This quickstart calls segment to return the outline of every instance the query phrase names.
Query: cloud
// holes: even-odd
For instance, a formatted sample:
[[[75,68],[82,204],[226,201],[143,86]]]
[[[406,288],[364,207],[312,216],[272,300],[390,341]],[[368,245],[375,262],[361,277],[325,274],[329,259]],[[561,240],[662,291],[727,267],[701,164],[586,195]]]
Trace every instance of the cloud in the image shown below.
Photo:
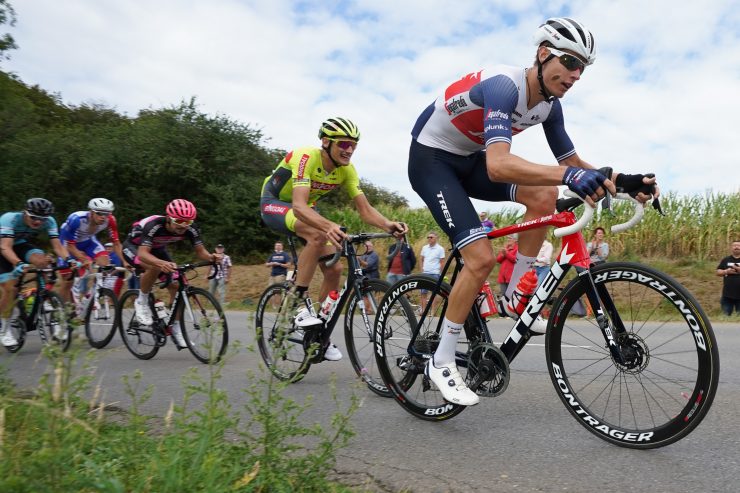
[[[528,66],[535,55],[531,39],[536,26],[549,16],[571,15],[587,24],[596,35],[597,61],[562,101],[568,131],[581,157],[596,165],[608,164],[626,172],[656,171],[663,189],[687,195],[709,190],[737,192],[733,118],[740,113],[740,104],[735,96],[740,76],[739,14],[732,2],[714,0],[700,8],[685,8],[668,0],[599,2],[473,1],[287,1],[212,0],[208,2],[185,1],[39,0],[15,5],[19,22],[12,32],[20,47],[3,66],[28,82],[62,94],[66,103],[99,102],[134,116],[139,109],[174,105],[195,95],[203,111],[222,114],[262,129],[270,147],[288,148],[318,143],[315,132],[323,119],[337,114],[354,119],[364,134],[354,160],[362,177],[407,196],[415,207],[423,205],[407,183],[406,162],[411,129],[418,115],[448,84],[470,72],[499,63]],[[515,136],[512,151],[533,162],[555,164],[540,128],[535,127]],[[480,208],[496,209],[476,202]]]

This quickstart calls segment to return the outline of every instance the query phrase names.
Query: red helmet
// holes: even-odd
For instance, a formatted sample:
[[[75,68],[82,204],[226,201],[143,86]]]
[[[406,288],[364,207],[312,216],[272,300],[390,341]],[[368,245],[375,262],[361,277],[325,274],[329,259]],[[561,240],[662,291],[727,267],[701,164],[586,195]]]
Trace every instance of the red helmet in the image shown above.
[[[166,206],[166,212],[168,216],[176,219],[189,220],[194,220],[197,216],[197,209],[192,203],[184,199],[174,199]]]

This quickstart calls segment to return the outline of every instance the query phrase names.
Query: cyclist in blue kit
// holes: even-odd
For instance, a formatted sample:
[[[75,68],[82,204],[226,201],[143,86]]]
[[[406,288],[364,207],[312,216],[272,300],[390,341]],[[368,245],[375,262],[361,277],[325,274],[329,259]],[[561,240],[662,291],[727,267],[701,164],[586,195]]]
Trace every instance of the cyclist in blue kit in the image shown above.
[[[535,35],[536,57],[532,67],[524,68],[501,65],[469,74],[448,86],[440,97],[422,112],[412,130],[408,172],[412,186],[429,208],[438,224],[460,250],[465,266],[451,291],[438,349],[427,364],[426,372],[447,401],[463,405],[474,405],[479,397],[467,387],[455,365],[455,348],[463,324],[481,286],[495,265],[493,250],[470,198],[492,201],[514,201],[527,206],[524,221],[553,213],[558,193],[557,185],[565,185],[591,205],[608,193],[614,194],[619,189],[635,193],[642,203],[658,193],[654,176],[638,174],[605,176],[579,157],[565,129],[561,100],[595,60],[594,37],[582,24],[570,18],[551,18],[540,26]],[[520,233],[517,259],[508,289],[499,303],[499,313],[518,318],[511,304],[512,295],[521,276],[532,268],[547,231],[540,228]],[[511,153],[511,137],[534,125],[542,125],[549,146],[560,166],[548,166],[533,163]],[[546,322],[540,317],[529,330],[534,334],[545,334]]]

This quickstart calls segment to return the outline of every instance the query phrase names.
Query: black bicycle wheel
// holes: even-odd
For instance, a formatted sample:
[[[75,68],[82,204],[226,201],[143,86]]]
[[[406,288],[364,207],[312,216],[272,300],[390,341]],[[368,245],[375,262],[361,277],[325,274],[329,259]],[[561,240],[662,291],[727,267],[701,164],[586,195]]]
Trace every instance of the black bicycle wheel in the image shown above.
[[[421,419],[437,421],[452,418],[464,410],[466,406],[449,403],[429,379],[424,376],[425,365],[438,346],[441,324],[451,288],[446,282],[442,284],[423,323],[419,325],[418,319],[422,312],[423,299],[427,299],[430,292],[435,290],[437,281],[426,275],[411,275],[391,286],[380,303],[380,310],[375,319],[373,340],[377,367],[384,383],[391,391],[396,401],[408,412]],[[464,354],[468,353],[467,338],[460,337],[458,353]],[[466,371],[464,367],[458,367],[464,378]],[[409,348],[412,338],[414,342],[413,348]]]
[[[62,351],[66,351],[70,347],[72,340],[72,326],[69,322],[65,309],[64,303],[60,296],[53,292],[46,292],[43,296],[36,320],[36,326],[42,341],[45,345],[61,347]]]
[[[226,318],[220,304],[210,292],[201,288],[189,287],[179,305],[177,317],[184,338],[187,343],[189,349],[196,359],[205,364],[217,363],[226,351],[228,340],[228,328]]]
[[[93,293],[94,298],[89,301],[84,317],[85,331],[89,344],[94,348],[102,349],[110,342],[114,335],[117,325],[116,319],[117,305],[117,298],[115,294],[112,290],[105,288],[98,288],[97,293]]]
[[[152,326],[141,326],[136,318],[134,304],[139,294],[139,290],[128,290],[119,300],[116,319],[118,323],[119,330],[122,340],[129,351],[136,357],[143,360],[151,359],[158,351],[160,347]]]
[[[368,386],[371,391],[383,397],[392,397],[392,393],[384,383],[377,367],[375,356],[375,348],[373,342],[373,322],[381,301],[390,285],[388,282],[377,279],[369,280],[362,291],[362,300],[359,304],[355,296],[350,297],[344,319],[345,341],[351,363],[356,373]],[[362,313],[364,307],[368,319],[366,323]],[[413,318],[413,312],[409,315]]]
[[[16,353],[22,348],[25,342],[27,329],[25,322],[21,319],[21,309],[18,305],[14,305],[8,325],[5,330],[10,330],[18,344],[10,346],[4,346],[7,351],[11,353]]]
[[[546,340],[546,354],[550,375],[558,394],[568,410],[585,428],[600,438],[623,447],[645,449],[668,445],[684,437],[699,425],[709,409],[716,393],[719,375],[719,355],[711,324],[698,303],[686,289],[673,279],[651,268],[632,263],[607,263],[593,268],[592,274],[609,319],[616,343],[622,347],[623,360],[619,361],[613,357],[592,315],[578,316],[583,311],[573,308],[578,301],[587,304],[584,288],[577,279],[568,284],[555,303],[550,319]]]
[[[266,289],[260,298],[255,316],[257,341],[261,357],[272,374],[282,380],[295,382],[301,379],[310,367],[309,353],[305,351],[303,343],[304,332],[294,325],[294,298],[289,293],[287,284],[274,284]]]

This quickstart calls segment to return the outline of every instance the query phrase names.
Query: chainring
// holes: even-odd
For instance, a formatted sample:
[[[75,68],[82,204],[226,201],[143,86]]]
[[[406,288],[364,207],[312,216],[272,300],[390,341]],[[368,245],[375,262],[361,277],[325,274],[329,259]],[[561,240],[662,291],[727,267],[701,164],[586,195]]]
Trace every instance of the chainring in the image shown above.
[[[466,382],[470,389],[474,391],[479,395],[485,397],[494,397],[503,393],[508,387],[510,376],[509,364],[507,359],[500,349],[493,345],[488,343],[479,343],[472,348],[469,354]]]

